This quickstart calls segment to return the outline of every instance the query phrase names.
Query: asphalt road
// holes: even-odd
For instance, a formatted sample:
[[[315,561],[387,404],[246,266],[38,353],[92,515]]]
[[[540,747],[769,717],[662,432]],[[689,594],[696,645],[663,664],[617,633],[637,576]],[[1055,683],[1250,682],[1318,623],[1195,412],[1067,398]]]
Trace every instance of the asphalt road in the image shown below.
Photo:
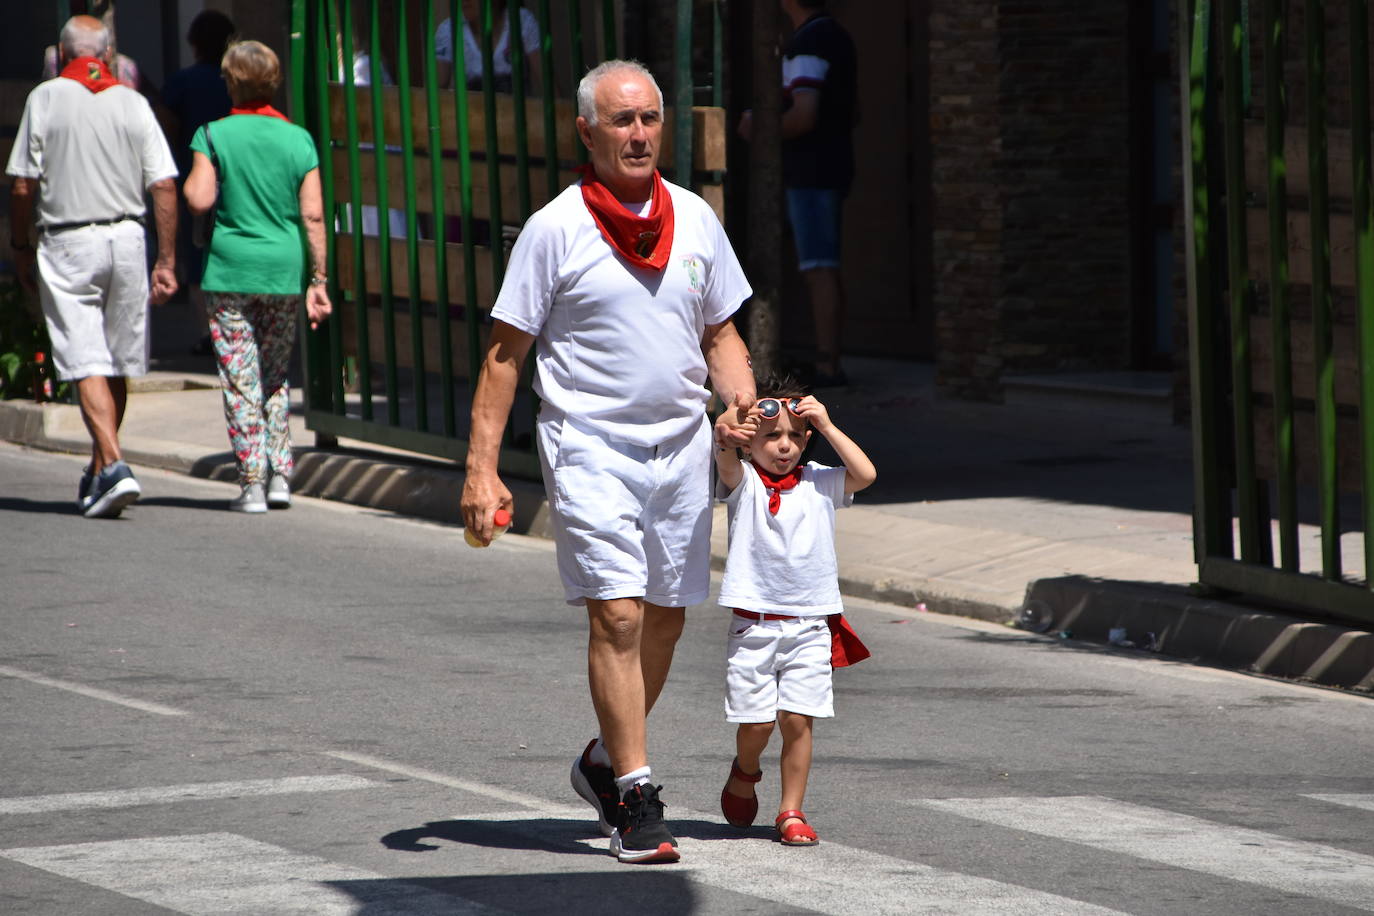
[[[876,656],[837,675],[837,719],[820,724],[807,810],[823,841],[816,849],[782,849],[762,822],[744,834],[722,824],[716,801],[732,755],[732,732],[722,718],[724,615],[711,604],[692,609],[667,693],[651,720],[651,759],[685,856],[678,866],[619,866],[567,782],[568,764],[595,730],[585,686],[583,613],[562,603],[549,543],[510,535],[483,552],[465,547],[461,530],[308,499],[263,518],[225,512],[233,486],[141,470],[145,498],[117,521],[84,521],[73,509],[79,461],[0,445],[0,913],[122,914],[755,913],[933,913],[1330,914],[1374,911],[1374,796],[1368,699],[1170,662],[1126,651],[1073,646],[986,624],[852,601],[850,615]],[[776,747],[760,787],[764,813],[777,803]]]

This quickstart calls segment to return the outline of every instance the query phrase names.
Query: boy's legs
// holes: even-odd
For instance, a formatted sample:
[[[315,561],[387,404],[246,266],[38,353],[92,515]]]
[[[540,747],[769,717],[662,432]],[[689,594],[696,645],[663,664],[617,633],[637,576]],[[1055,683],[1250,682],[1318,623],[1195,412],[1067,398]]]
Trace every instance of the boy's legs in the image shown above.
[[[781,757],[781,794],[778,813],[791,810],[802,810],[812,757],[813,717],[806,715],[780,710],[778,720],[783,742]],[[786,826],[786,821],[778,825],[780,829]]]
[[[766,747],[775,726],[774,722],[740,723],[737,729],[736,742],[738,767],[741,771],[749,775],[761,772],[761,756]],[[731,794],[746,799],[755,795],[754,783],[737,779],[732,773],[725,789]]]

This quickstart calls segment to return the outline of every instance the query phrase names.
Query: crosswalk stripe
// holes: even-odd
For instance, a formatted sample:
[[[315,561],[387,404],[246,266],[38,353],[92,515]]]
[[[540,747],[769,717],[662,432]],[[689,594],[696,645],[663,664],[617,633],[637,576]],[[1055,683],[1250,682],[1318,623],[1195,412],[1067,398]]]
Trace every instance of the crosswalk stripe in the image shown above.
[[[24,680],[33,683],[63,690],[91,698],[113,703],[145,712],[167,716],[187,716],[190,712],[161,704],[127,697],[102,689],[5,666],[0,666],[0,676]]]
[[[678,865],[659,866],[675,874],[685,874],[694,882],[810,912],[848,916],[857,912],[879,916],[1006,916],[1122,916],[1118,911],[1037,890],[959,873],[826,841],[813,848],[794,850],[757,837],[702,839],[678,837],[682,860]],[[521,825],[531,819],[525,811],[458,815],[453,820],[503,821],[515,832],[547,843],[549,839],[544,828]],[[677,818],[721,822],[718,818],[674,806],[672,812]],[[585,845],[606,853],[608,840],[579,838],[568,845]],[[608,856],[608,866],[623,869]]]
[[[354,790],[384,785],[362,777],[347,775],[324,776],[294,777],[137,788],[133,789],[4,798],[0,798],[0,815],[27,814],[90,808],[116,808],[187,801],[281,794]]]
[[[915,799],[907,803],[945,811],[964,817],[1233,880],[1367,909],[1374,909],[1374,857],[1252,829],[1215,823],[1196,817],[1094,796]]]
[[[549,807],[549,802],[544,799],[482,783],[450,777],[445,774],[413,767],[368,755],[342,751],[325,751],[327,756],[353,763],[479,795],[495,800],[507,802],[535,810],[541,810]]]
[[[1367,810],[1374,811],[1374,795],[1366,794],[1306,794],[1302,797],[1339,805]]]
[[[190,836],[158,837],[0,850],[2,857],[192,916],[259,916],[268,912],[277,916],[353,916],[358,913],[477,916],[502,912],[459,897],[443,894],[366,870],[337,864],[229,833],[211,833]]]

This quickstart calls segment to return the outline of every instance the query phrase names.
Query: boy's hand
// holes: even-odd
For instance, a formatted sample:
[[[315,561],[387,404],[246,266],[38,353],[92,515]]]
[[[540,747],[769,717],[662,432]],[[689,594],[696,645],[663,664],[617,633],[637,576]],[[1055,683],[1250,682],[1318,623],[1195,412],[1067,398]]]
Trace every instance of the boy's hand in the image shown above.
[[[823,434],[834,426],[824,405],[812,395],[808,395],[801,400],[796,412],[798,416],[808,421],[815,430]]]
[[[724,448],[740,447],[749,443],[758,429],[759,420],[753,403],[743,392],[735,395],[735,402],[724,409],[716,421],[714,433],[717,447]]]

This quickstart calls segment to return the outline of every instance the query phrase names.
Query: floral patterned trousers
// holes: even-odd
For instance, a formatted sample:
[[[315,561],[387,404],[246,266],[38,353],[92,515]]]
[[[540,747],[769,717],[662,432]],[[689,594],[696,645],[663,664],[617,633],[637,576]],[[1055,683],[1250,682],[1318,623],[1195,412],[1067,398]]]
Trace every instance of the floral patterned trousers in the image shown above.
[[[223,392],[225,417],[230,444],[238,464],[240,485],[265,484],[270,474],[289,478],[294,467],[288,425],[289,409],[288,366],[296,332],[297,318],[301,296],[205,292],[210,319],[210,332]]]

